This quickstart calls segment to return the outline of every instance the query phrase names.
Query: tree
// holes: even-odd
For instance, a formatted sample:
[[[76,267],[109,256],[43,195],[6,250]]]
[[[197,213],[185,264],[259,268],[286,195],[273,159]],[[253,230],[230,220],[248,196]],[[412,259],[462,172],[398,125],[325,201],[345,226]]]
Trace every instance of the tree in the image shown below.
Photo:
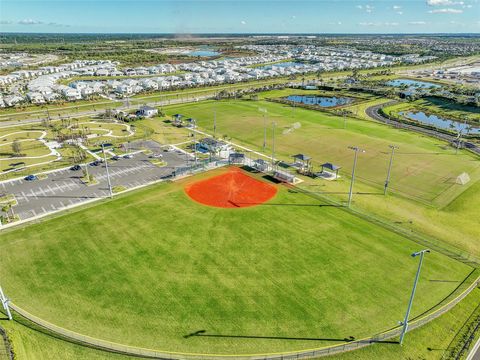
[[[21,144],[18,140],[14,140],[12,143],[12,150],[15,156],[16,155],[20,155],[21,151]]]

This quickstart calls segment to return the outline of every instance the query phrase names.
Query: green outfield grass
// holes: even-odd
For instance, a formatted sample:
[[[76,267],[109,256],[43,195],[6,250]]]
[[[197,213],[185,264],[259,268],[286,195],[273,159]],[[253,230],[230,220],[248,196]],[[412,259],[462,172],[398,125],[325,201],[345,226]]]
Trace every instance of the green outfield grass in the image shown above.
[[[343,118],[323,112],[314,111],[263,101],[236,101],[206,102],[170,107],[166,110],[168,115],[179,113],[195,118],[199,126],[213,134],[213,112],[216,111],[217,121],[217,134],[224,135],[257,151],[261,151],[263,142],[263,114],[265,109],[268,123],[266,155],[272,152],[272,121],[276,122],[276,156],[291,163],[293,154],[304,153],[311,156],[317,170],[323,162],[331,162],[343,167],[343,174],[349,176],[353,160],[353,152],[348,147],[354,145],[362,148],[367,152],[360,155],[357,170],[358,179],[381,189],[385,180],[389,158],[389,144],[397,145],[396,159],[392,174],[396,180],[391,189],[405,196],[435,205],[444,206],[441,195],[448,190],[456,196],[466,189],[455,184],[456,177],[466,171],[474,182],[480,178],[480,163],[475,156],[465,152],[455,155],[455,150],[435,139],[423,136],[404,130],[397,130],[377,123],[348,118],[345,129]],[[301,128],[285,133],[296,122],[301,123]]]
[[[278,195],[266,205],[242,209],[221,209],[206,207],[191,201],[183,191],[183,186],[189,179],[179,183],[163,184],[122,196],[118,199],[3,234],[0,240],[2,255],[0,275],[4,289],[14,303],[32,313],[60,326],[96,337],[128,344],[175,351],[230,353],[249,353],[305,349],[335,344],[346,337],[360,338],[393,327],[403,316],[417,263],[409,254],[422,246],[358,218],[339,208],[328,206],[310,197],[280,187]],[[433,307],[454,292],[471,271],[470,267],[434,252],[426,259],[412,316],[416,316]],[[203,334],[220,336],[185,336],[205,329]]]

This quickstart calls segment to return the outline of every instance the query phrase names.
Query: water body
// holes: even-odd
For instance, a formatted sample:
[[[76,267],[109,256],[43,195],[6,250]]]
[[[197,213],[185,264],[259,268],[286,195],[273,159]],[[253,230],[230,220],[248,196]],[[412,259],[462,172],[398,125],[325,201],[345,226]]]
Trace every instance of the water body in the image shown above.
[[[428,89],[429,88],[439,88],[442,86],[437,84],[424,81],[420,81],[408,79],[394,79],[396,80],[391,80],[386,82],[386,85],[391,86],[395,86],[397,87],[404,86],[420,88]]]
[[[333,107],[340,106],[348,104],[352,102],[352,98],[342,97],[336,97],[314,96],[310,96],[292,95],[287,97],[287,100],[299,103],[310,105],[316,105],[322,107]]]
[[[186,53],[185,55],[193,57],[212,57],[220,55],[222,53],[213,50],[211,49],[199,49]]]
[[[426,124],[434,126],[438,128],[452,131],[457,132],[461,131],[463,135],[467,133],[467,132],[467,128],[471,125],[465,123],[439,117],[435,115],[429,115],[422,112],[418,112],[410,111],[408,112],[399,112],[400,115],[404,116],[409,119],[414,120]],[[476,126],[472,126],[472,129],[468,133],[473,134],[480,134],[480,127]]]

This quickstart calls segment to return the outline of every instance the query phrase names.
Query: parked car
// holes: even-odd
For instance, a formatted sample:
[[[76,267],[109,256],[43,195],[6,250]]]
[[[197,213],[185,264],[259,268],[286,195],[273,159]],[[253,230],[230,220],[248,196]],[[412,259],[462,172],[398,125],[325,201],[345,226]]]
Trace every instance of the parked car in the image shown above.
[[[25,180],[28,181],[34,181],[38,179],[37,176],[36,176],[32,174],[33,175],[29,175],[25,177]]]
[[[118,161],[120,158],[121,157],[116,155],[111,158],[111,159],[115,161]]]
[[[122,157],[125,159],[132,159],[133,157],[133,155],[129,154],[127,154]]]
[[[77,171],[81,169],[80,165],[77,164],[73,166],[70,168],[70,170],[75,171]]]
[[[101,162],[98,160],[96,160],[92,162],[88,165],[92,166],[96,166],[100,165]]]

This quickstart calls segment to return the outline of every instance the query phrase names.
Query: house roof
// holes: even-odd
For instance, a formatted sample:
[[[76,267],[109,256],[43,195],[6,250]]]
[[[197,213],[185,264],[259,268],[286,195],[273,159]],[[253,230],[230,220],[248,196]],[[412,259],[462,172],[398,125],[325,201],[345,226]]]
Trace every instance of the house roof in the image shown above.
[[[155,108],[145,105],[143,106],[141,106],[139,110],[147,111],[152,110],[156,110]]]
[[[294,157],[292,158],[298,159],[303,161],[307,161],[311,159],[312,158],[307,155],[303,154],[297,154],[292,156]]]
[[[339,170],[342,167],[333,164],[331,163],[325,163],[321,165],[321,166],[329,169],[333,171]]]

